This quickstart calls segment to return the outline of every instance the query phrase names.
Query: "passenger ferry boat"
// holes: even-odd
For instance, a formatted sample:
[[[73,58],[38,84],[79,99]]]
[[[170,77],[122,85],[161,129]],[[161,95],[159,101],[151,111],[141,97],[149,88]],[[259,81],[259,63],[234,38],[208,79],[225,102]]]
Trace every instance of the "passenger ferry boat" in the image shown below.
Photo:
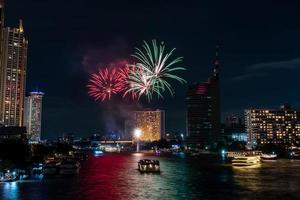
[[[80,167],[81,167],[79,162],[74,160],[63,160],[61,163],[59,170],[59,173],[63,175],[65,175],[78,174],[80,169]]]
[[[158,160],[154,160],[144,159],[138,162],[138,170],[141,172],[160,172],[160,164]]]
[[[260,156],[236,156],[238,157],[234,157],[232,161],[232,165],[238,167],[243,167],[257,165],[260,163]]]
[[[246,150],[248,151],[229,151],[226,153],[226,157],[230,160],[234,159],[236,157],[254,156],[259,156],[263,153],[260,151],[252,151]]]

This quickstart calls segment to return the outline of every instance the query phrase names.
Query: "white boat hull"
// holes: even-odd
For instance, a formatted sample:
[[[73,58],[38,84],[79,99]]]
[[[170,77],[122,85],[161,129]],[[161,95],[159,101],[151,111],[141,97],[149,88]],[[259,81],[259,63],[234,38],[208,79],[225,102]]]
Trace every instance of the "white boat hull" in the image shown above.
[[[254,166],[260,164],[260,157],[258,156],[242,156],[238,157],[235,157],[232,161],[232,166],[239,167],[245,167]]]

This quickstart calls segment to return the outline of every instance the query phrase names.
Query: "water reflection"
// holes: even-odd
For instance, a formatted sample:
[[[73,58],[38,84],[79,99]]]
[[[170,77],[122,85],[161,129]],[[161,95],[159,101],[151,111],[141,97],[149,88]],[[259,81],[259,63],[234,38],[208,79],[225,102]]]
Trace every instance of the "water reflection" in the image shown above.
[[[248,191],[255,197],[264,195],[268,199],[273,199],[271,198],[280,199],[294,198],[299,199],[300,195],[299,193],[300,185],[300,161],[286,160],[278,160],[271,162],[263,162],[260,167],[256,168],[242,169],[234,169],[234,180],[236,184]]]
[[[57,200],[92,199],[106,199],[110,200],[119,199],[135,199],[139,200],[166,199],[271,199],[300,199],[300,161],[284,160],[262,163],[258,168],[233,168],[230,164],[211,156],[206,156],[198,158],[185,157],[184,155],[176,154],[167,157],[162,155],[158,156],[150,156],[140,153],[135,154],[106,154],[96,157],[92,156],[82,164],[82,168],[78,176],[61,176],[45,177],[41,180],[29,181],[22,181],[14,183],[4,183],[0,184],[0,199],[53,199]],[[141,174],[137,169],[137,162],[143,158],[156,159],[160,160],[161,174]]]
[[[2,183],[2,185],[1,185],[3,190],[2,195],[3,198],[2,199],[12,200],[16,200],[19,199],[19,190],[17,182],[4,182],[6,183]]]
[[[233,169],[237,171],[245,171],[246,169],[246,171],[250,169],[257,169],[261,167],[261,165],[259,162],[258,164],[246,166],[232,166]]]

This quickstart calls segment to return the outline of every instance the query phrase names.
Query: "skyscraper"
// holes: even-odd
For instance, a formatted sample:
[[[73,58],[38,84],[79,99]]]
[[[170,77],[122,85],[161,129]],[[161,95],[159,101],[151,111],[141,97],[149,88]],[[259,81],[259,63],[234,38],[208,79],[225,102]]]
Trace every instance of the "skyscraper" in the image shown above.
[[[24,31],[23,27],[22,20],[20,20],[18,28],[14,28],[6,27],[2,29],[2,42],[1,48],[0,83],[0,114],[1,124],[5,126],[23,126],[23,116],[24,102],[25,92],[26,76],[27,54],[27,50],[28,42],[24,35]]]
[[[161,139],[165,137],[165,112],[162,110],[146,110],[142,111],[135,111],[134,114],[134,128],[138,128],[141,129],[142,133],[140,140],[143,141],[156,141]]]
[[[0,0],[0,126],[4,125],[4,123],[2,115],[3,100],[2,95],[3,92],[1,88],[3,87],[3,83],[4,81],[2,77],[4,73],[3,72],[2,61],[3,63],[3,47],[4,49],[3,42],[4,18],[4,0]]]
[[[217,46],[216,52],[216,56],[213,69],[213,73],[207,82],[197,83],[190,86],[187,93],[186,97],[187,113],[186,119],[187,125],[187,143],[190,145],[199,147],[204,148],[212,148],[219,138],[220,130],[220,106],[219,83],[219,67],[218,50]]]
[[[39,142],[41,137],[41,130],[42,110],[42,101],[44,94],[45,93],[39,92],[31,92],[29,96],[25,98],[24,120],[24,125],[27,129],[27,133],[28,137],[27,138],[31,141],[35,142]]]

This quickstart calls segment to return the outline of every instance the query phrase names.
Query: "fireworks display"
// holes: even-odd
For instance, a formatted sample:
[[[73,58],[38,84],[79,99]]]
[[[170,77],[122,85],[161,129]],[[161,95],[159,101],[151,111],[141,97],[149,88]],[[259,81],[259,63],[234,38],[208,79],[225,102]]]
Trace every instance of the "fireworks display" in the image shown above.
[[[95,100],[110,100],[113,94],[123,93],[123,97],[130,95],[133,99],[137,98],[138,99],[145,94],[149,102],[152,98],[156,94],[158,98],[162,98],[165,91],[168,90],[172,96],[174,92],[168,80],[176,80],[181,83],[185,83],[184,79],[174,74],[177,71],[184,70],[186,68],[174,66],[182,61],[183,57],[178,57],[174,59],[170,59],[175,49],[174,47],[170,52],[166,53],[164,43],[157,44],[156,40],[152,40],[151,46],[145,41],[141,48],[136,48],[136,50],[132,56],[136,59],[136,64],[128,65],[116,68],[111,68],[99,69],[98,73],[92,74],[88,86],[89,92],[88,90],[89,95],[95,98]]]
[[[99,69],[97,73],[92,74],[88,84],[87,86],[88,90],[88,94],[96,100],[100,100],[102,101],[111,99],[112,94],[116,94],[125,90],[126,88],[126,78],[123,73],[125,72],[120,70],[122,69],[110,68],[106,68],[102,69]]]
[[[147,96],[148,100],[151,100],[153,94],[157,94],[158,97],[163,97],[162,94],[166,89],[173,95],[173,91],[171,85],[168,81],[168,79],[173,79],[185,84],[185,80],[178,76],[174,74],[175,71],[182,70],[186,69],[182,67],[174,67],[174,65],[182,61],[183,57],[179,57],[172,60],[170,58],[173,53],[175,48],[168,53],[165,52],[165,47],[162,42],[159,46],[156,41],[157,40],[152,40],[152,45],[149,45],[145,40],[142,49],[136,48],[136,52],[132,55],[138,61],[134,70],[130,70],[128,80],[130,87],[127,91],[131,91],[138,94],[138,97],[142,96],[143,94]]]
[[[132,94],[130,95],[134,98],[140,98],[143,94],[147,96],[149,101],[152,97],[152,91],[153,81],[152,76],[151,74],[144,71],[145,70],[137,65],[135,66],[131,66],[128,72],[127,83],[128,86],[126,92],[125,90],[124,96],[128,95],[126,94]]]

